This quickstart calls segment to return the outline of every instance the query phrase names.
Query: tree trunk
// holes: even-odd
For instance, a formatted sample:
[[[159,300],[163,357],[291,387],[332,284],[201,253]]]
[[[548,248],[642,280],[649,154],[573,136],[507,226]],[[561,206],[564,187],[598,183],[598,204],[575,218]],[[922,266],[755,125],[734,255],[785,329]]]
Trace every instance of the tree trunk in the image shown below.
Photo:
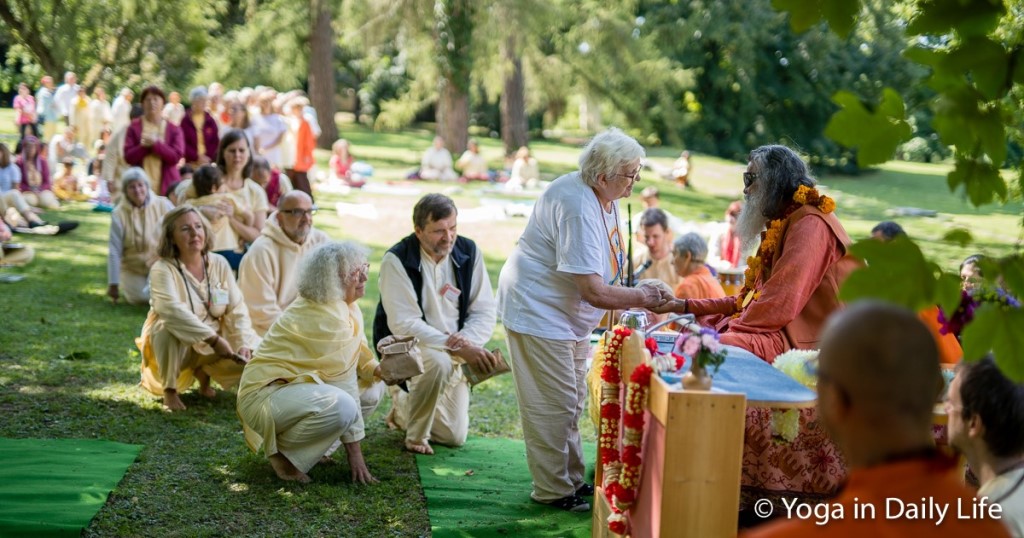
[[[442,80],[437,110],[437,134],[444,138],[446,146],[456,159],[466,150],[468,139],[469,113],[469,101],[467,93],[458,88],[456,84],[446,80]]]
[[[522,67],[522,61],[516,49],[514,36],[510,35],[506,40],[503,49],[506,66],[503,91],[500,104],[501,116],[501,132],[506,155],[511,155],[521,147],[528,144],[528,126],[525,107],[524,77]]]
[[[338,137],[338,131],[335,119],[335,98],[336,86],[333,66],[334,36],[330,3],[326,0],[311,0],[310,8],[311,12],[310,53],[308,80],[311,105],[316,109],[319,123],[322,131],[317,142],[318,148],[329,149]]]
[[[437,0],[435,7],[435,48],[441,76],[439,82],[439,96],[437,110],[437,134],[445,139],[446,146],[456,157],[466,149],[468,138],[469,108],[469,88],[473,62],[472,38],[473,26],[473,0]]]
[[[59,83],[63,74],[63,57],[60,50],[51,49],[43,40],[43,34],[39,29],[36,24],[40,14],[35,12],[22,12],[23,20],[19,19],[10,3],[6,0],[0,0],[0,19],[8,26],[15,41],[25,46],[42,68],[44,73],[52,75]],[[22,9],[28,9],[36,3],[20,3]],[[38,9],[43,9],[39,6],[34,7]]]

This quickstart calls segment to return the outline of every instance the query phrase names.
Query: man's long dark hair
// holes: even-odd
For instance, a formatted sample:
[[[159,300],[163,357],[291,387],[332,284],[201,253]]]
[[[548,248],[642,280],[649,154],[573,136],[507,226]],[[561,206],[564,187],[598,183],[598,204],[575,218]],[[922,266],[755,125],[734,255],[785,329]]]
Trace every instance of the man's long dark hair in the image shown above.
[[[809,171],[803,160],[790,148],[780,145],[765,145],[757,148],[750,153],[749,162],[753,165],[752,170],[756,175],[756,181],[759,189],[766,189],[762,211],[763,216],[769,219],[780,218],[800,185],[811,187],[815,186],[815,180],[810,177]]]

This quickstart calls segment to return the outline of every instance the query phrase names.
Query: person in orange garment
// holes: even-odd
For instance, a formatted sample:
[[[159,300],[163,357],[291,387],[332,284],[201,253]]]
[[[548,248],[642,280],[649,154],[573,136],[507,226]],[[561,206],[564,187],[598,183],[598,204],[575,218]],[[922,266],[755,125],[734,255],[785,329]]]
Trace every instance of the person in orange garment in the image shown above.
[[[290,100],[287,106],[291,114],[289,127],[295,134],[295,163],[291,169],[285,170],[294,188],[304,192],[313,199],[313,195],[308,174],[315,164],[314,152],[316,145],[316,140],[311,127],[303,115],[304,107],[310,103],[305,97],[298,97]]]
[[[712,275],[706,264],[706,259],[708,252],[707,244],[699,234],[690,232],[682,236],[674,242],[672,250],[673,264],[677,275],[682,279],[676,287],[674,293],[677,298],[691,299],[724,298],[726,294],[717,278]]]
[[[756,255],[749,258],[743,287],[738,295],[714,299],[678,299],[654,312],[694,313],[701,325],[715,327],[721,334],[721,343],[744,349],[770,363],[780,354],[792,349],[817,349],[821,330],[827,317],[840,307],[838,292],[840,284],[860,262],[848,254],[849,237],[834,213],[835,204],[832,199],[817,192],[806,165],[796,153],[784,145],[760,146],[750,153],[748,166],[743,175],[745,203],[737,224],[737,230],[745,246],[754,244],[760,234],[762,239]]]
[[[941,325],[939,320],[940,308],[935,304],[918,312],[918,317],[928,328],[935,339],[938,346],[940,363],[947,365],[956,365],[963,356],[962,347],[954,334],[944,334],[940,331]],[[884,242],[888,242],[902,236],[907,236],[906,232],[898,223],[891,221],[882,221],[871,230],[871,238]]]
[[[851,471],[840,494],[823,505],[828,508],[827,520],[823,509],[803,519],[785,504],[773,507],[778,519],[745,532],[742,538],[862,537],[879,536],[980,537],[993,538],[1010,536],[1000,522],[998,510],[987,500],[978,499],[957,479],[958,462],[936,450],[931,433],[933,407],[943,385],[935,342],[926,328],[910,310],[879,302],[867,301],[854,304],[827,322],[818,359],[817,406],[822,424],[843,452]],[[759,511],[764,515],[768,507],[761,503]]]

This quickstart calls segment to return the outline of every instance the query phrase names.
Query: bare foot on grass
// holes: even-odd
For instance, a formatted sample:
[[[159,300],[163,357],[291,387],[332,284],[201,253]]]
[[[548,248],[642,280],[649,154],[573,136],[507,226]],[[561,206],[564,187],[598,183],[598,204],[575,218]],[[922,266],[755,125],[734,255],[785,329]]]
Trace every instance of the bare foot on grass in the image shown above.
[[[203,369],[197,369],[194,374],[200,384],[198,392],[204,397],[208,399],[214,399],[216,396],[216,392],[210,385],[210,376]]]
[[[405,444],[406,449],[410,451],[419,454],[428,455],[432,455],[435,453],[426,439],[420,442],[413,442],[406,439]]]
[[[281,454],[277,453],[268,458],[272,467],[279,478],[285,481],[296,481],[304,484],[310,482],[310,477],[298,469],[285,457]]]
[[[395,419],[395,410],[393,406],[392,408],[386,416],[385,421],[388,429],[392,430],[396,430],[400,429]]]
[[[176,390],[172,389],[164,389],[163,404],[164,408],[170,411],[181,411],[186,410],[186,407],[180,399]]]

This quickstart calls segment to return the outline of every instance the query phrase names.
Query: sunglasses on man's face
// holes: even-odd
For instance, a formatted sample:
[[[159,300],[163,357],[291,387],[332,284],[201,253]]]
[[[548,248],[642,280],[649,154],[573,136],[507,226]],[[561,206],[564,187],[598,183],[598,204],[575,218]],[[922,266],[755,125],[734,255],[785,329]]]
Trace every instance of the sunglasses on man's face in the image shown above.
[[[748,188],[757,180],[757,175],[753,172],[747,171],[743,173],[744,188]]]

